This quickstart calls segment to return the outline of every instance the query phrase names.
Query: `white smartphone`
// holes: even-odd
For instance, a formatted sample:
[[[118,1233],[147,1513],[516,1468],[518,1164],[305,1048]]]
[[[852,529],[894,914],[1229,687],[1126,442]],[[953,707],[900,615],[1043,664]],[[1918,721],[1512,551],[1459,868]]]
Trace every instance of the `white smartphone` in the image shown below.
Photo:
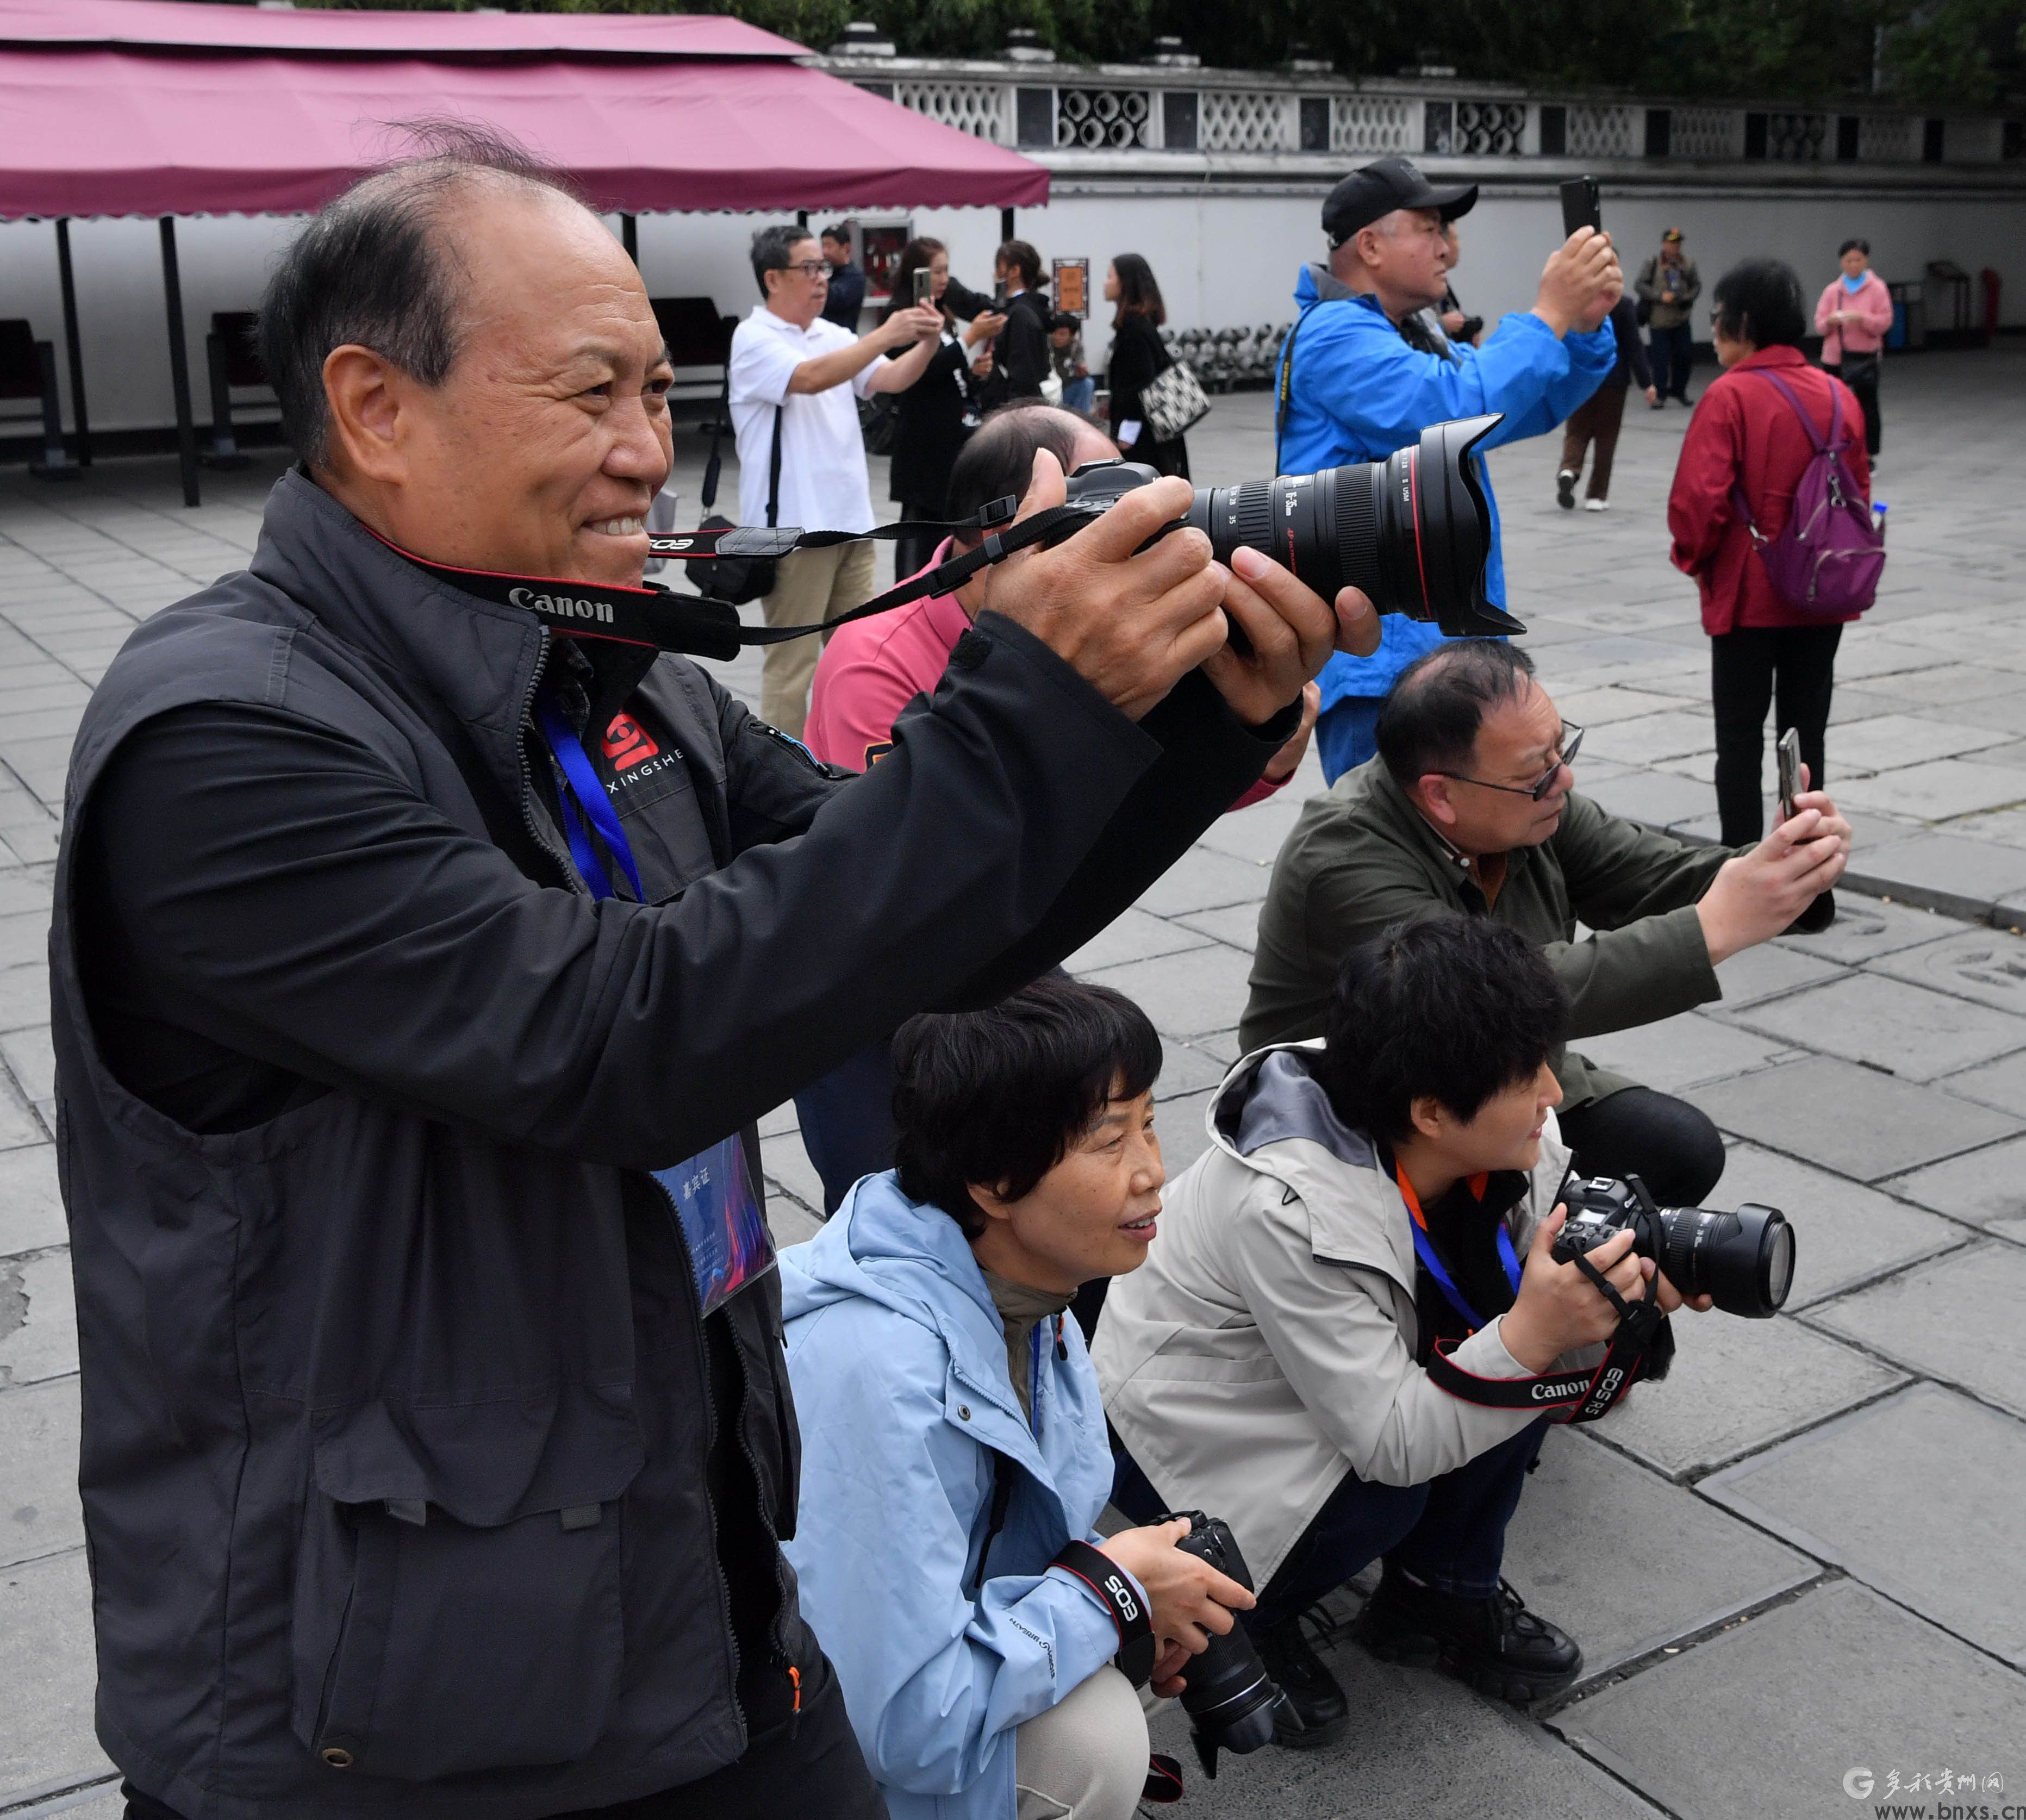
[[[1801,764],[1798,729],[1790,728],[1780,735],[1776,747],[1777,766],[1777,787],[1781,818],[1783,822],[1792,819],[1795,813],[1795,800],[1800,792]]]

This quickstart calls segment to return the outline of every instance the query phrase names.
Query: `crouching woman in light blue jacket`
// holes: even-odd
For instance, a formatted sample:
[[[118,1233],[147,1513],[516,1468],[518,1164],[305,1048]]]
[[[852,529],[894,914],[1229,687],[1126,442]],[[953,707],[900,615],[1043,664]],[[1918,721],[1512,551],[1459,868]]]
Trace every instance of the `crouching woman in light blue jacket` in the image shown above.
[[[1138,1696],[1113,1657],[1151,1656],[1154,1689],[1178,1693],[1183,1666],[1253,1595],[1174,1544],[1188,1528],[1179,1520],[1101,1538],[1094,1531],[1114,1472],[1097,1380],[1068,1306],[1080,1284],[1136,1269],[1155,1238],[1164,1174],[1151,1120],[1160,1044],[1143,1012],[1115,992],[1054,976],[986,1011],[915,1019],[895,1041],[897,1170],[860,1181],[818,1237],[781,1254],[788,1357],[804,1446],[798,1533],[785,1549],[800,1579],[802,1608],[834,1663],[858,1741],[897,1820],[1130,1820],[1148,1774],[1147,1733]]]

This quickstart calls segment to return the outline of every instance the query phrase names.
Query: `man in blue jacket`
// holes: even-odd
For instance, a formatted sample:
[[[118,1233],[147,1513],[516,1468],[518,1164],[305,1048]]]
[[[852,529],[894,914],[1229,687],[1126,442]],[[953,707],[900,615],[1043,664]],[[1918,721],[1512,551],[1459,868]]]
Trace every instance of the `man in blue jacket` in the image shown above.
[[[1443,228],[1475,205],[1476,186],[1435,186],[1407,160],[1392,157],[1355,171],[1328,194],[1321,213],[1330,257],[1303,267],[1294,293],[1302,313],[1281,352],[1277,472],[1289,474],[1385,459],[1435,423],[1497,412],[1505,419],[1479,448],[1482,450],[1549,432],[1591,395],[1613,369],[1616,344],[1605,319],[1623,284],[1609,238],[1581,228],[1548,260],[1532,311],[1507,315],[1482,346],[1433,342],[1413,318],[1442,299],[1450,256]],[[1333,657],[1321,674],[1324,707],[1316,733],[1328,780],[1372,757],[1377,708],[1399,672],[1443,639],[1434,624],[1387,616],[1380,649],[1370,658]],[[1493,522],[1485,589],[1493,605],[1506,603],[1496,502],[1479,464]]]

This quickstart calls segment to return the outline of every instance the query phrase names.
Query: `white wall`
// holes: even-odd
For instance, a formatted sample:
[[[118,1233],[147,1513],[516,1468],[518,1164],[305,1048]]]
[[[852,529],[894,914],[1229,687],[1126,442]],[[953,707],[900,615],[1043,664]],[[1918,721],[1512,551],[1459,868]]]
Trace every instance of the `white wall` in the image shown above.
[[[2026,324],[2026,200],[1954,193],[1914,197],[1613,190],[1605,187],[1605,215],[1631,265],[1652,249],[1663,227],[1681,225],[1707,285],[1741,256],[1774,253],[1796,264],[1811,297],[1834,274],[1836,245],[1851,234],[1870,238],[1877,266],[1888,279],[1921,278],[1928,260],[1950,257],[1974,274],[1989,264],[2003,276],[2003,320]],[[1072,195],[1059,182],[1057,201],[1019,213],[1017,228],[1044,256],[1089,256],[1095,287],[1111,257],[1137,250],[1154,265],[1176,326],[1275,324],[1292,318],[1291,289],[1302,261],[1321,256],[1318,193]],[[153,221],[77,220],[71,229],[93,426],[111,430],[173,422],[157,230]],[[252,308],[272,262],[300,221],[230,218],[178,223],[194,405],[200,424],[208,420],[202,342],[212,311]],[[1490,187],[1461,227],[1464,251],[1456,287],[1469,307],[1489,316],[1530,305],[1541,262],[1560,232],[1553,191]],[[638,227],[642,268],[653,295],[712,295],[722,311],[743,315],[757,300],[746,255],[751,232],[775,216],[707,215],[641,217]],[[53,229],[48,223],[0,223],[0,317],[28,316],[39,337],[61,341]],[[977,287],[988,285],[1000,220],[996,209],[920,211],[914,226],[948,242],[958,275]],[[1094,370],[1101,370],[1110,337],[1100,304],[1086,339]]]

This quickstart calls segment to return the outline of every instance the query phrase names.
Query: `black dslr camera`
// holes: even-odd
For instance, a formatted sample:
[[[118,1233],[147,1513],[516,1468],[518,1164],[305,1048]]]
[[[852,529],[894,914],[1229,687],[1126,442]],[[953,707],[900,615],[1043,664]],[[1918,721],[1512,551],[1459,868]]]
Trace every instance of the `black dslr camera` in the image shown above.
[[[1265,1671],[1252,1641],[1241,1623],[1235,1622],[1229,1633],[1210,1635],[1206,1650],[1191,1658],[1183,1671],[1186,1685],[1180,1700],[1192,1722],[1192,1740],[1206,1777],[1214,1779],[1218,1749],[1247,1755],[1270,1741],[1273,1735],[1273,1709],[1283,1695]],[[1244,1586],[1254,1590],[1248,1568],[1228,1525],[1199,1512],[1169,1512],[1154,1520],[1158,1524],[1184,1516],[1191,1523],[1190,1532],[1174,1546],[1197,1557]]]
[[[1570,1178],[1559,1197],[1567,1209],[1567,1221],[1553,1243],[1551,1255],[1563,1264],[1604,1245],[1623,1229],[1633,1231],[1634,1254],[1652,1259],[1685,1299],[1708,1293],[1718,1309],[1746,1317],[1769,1318],[1785,1302],[1791,1285],[1795,1258],[1795,1232],[1780,1210],[1748,1202],[1733,1212],[1657,1207],[1638,1177]]]
[[[1502,419],[1490,415],[1435,425],[1424,432],[1418,443],[1380,461],[1222,488],[1198,488],[1189,511],[1177,523],[1205,531],[1221,562],[1243,545],[1278,560],[1326,601],[1346,584],[1361,588],[1379,612],[1435,621],[1451,636],[1502,636],[1525,631],[1525,625],[1486,600],[1483,576],[1490,542],[1490,514],[1471,452]],[[1153,468],[1129,461],[1086,463],[1067,479],[1066,503],[1094,517],[1126,493],[1159,477]],[[1081,525],[1071,520],[1061,532],[1066,537]]]

